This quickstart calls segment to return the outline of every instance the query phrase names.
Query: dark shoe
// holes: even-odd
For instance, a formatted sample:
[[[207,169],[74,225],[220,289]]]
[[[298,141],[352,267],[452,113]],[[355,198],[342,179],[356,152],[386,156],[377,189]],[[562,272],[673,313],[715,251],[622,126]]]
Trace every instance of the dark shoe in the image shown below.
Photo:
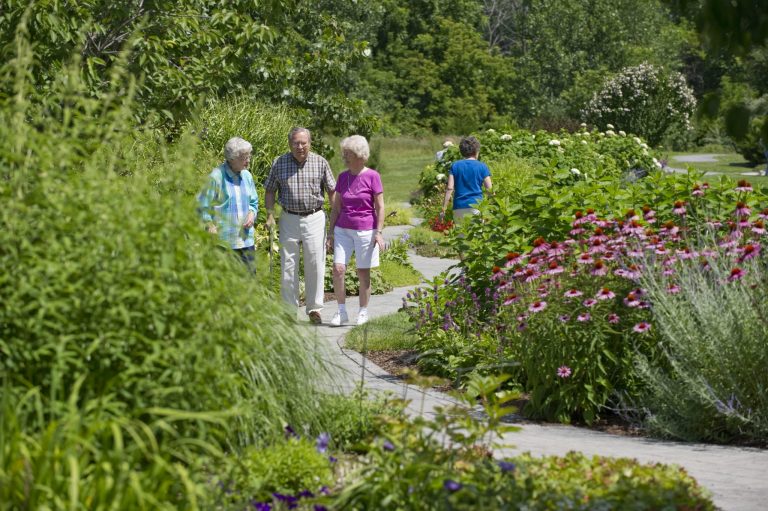
[[[320,313],[317,311],[311,311],[309,314],[309,320],[311,324],[319,325],[322,324],[322,319]]]

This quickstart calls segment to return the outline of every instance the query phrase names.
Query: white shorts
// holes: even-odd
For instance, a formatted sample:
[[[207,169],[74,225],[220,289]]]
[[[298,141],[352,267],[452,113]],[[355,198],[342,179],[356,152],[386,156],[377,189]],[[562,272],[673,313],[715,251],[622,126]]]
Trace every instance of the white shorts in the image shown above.
[[[379,266],[379,248],[374,239],[375,230],[368,230],[360,231],[353,229],[342,228],[338,226],[334,228],[334,248],[333,263],[348,265],[351,256],[354,251],[356,259],[356,266],[360,269],[367,269]]]
[[[454,221],[457,222],[461,221],[465,217],[469,215],[477,215],[481,212],[474,208],[461,208],[459,209],[454,209],[453,212]]]

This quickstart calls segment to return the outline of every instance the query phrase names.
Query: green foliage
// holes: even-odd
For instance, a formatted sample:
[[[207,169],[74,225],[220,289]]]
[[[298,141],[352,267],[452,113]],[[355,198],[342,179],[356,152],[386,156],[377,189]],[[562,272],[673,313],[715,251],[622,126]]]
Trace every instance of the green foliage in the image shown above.
[[[50,420],[45,419],[45,411],[54,404],[37,390],[12,389],[6,380],[3,387],[0,406],[0,499],[3,509],[133,509],[144,510],[205,509],[207,492],[201,476],[203,464],[219,459],[221,454],[216,445],[205,440],[188,438],[175,432],[175,424],[193,417],[180,413],[157,417],[147,423],[123,416],[121,404],[107,397],[82,403],[77,391],[82,378],[72,390],[67,402],[61,403],[57,418]],[[221,420],[214,414],[196,414],[193,419],[202,428]]]
[[[380,268],[370,268],[371,290],[371,295],[383,294],[391,291],[393,287],[391,283],[387,281]],[[346,268],[345,277],[345,291],[347,296],[352,296],[359,295],[359,281],[354,256],[353,256]],[[324,278],[324,288],[326,292],[333,292],[333,254],[327,254]]]
[[[722,123],[725,130],[730,136],[737,151],[749,162],[757,164],[766,161],[765,152],[768,148],[768,136],[765,131],[768,130],[768,94],[759,95],[757,91],[747,84],[736,82],[727,77],[723,79],[723,90],[719,99],[720,103],[720,108],[723,113]]]
[[[438,409],[434,419],[422,419],[388,421],[386,431],[370,445],[367,464],[351,477],[333,504],[337,509],[409,509],[432,510],[481,509],[495,510],[616,509],[649,509],[667,506],[712,510],[714,506],[706,492],[679,467],[660,465],[642,465],[630,459],[589,458],[573,452],[563,457],[534,458],[529,455],[495,461],[491,450],[502,433],[514,429],[501,423],[502,416],[513,411],[509,404],[516,394],[498,389],[507,378],[503,376],[475,376],[469,381],[465,393],[455,396],[462,405],[447,409]],[[470,411],[479,402],[485,410],[485,421],[472,418]],[[433,384],[432,379],[416,378],[415,382],[425,386]],[[453,448],[444,449],[446,442]]]
[[[572,451],[563,457],[546,457],[538,459],[526,454],[514,459],[516,463],[514,485],[511,492],[524,509],[539,510],[570,509],[589,510],[612,509],[660,509],[670,506],[680,509],[714,510],[715,508],[707,491],[698,485],[694,479],[681,468],[673,465],[652,464],[641,464],[633,459],[623,458],[609,459],[596,456],[589,457]]]
[[[651,145],[657,145],[671,129],[685,130],[690,128],[690,118],[696,106],[696,101],[690,88],[681,73],[669,73],[662,68],[645,63],[635,66],[622,69],[617,75],[606,81],[582,112],[582,117],[590,123],[610,129],[614,125],[623,130],[641,135],[648,140]]]
[[[768,355],[764,341],[768,327],[765,320],[768,308],[763,290],[766,282],[765,257],[744,261],[737,266],[747,272],[743,282],[729,282],[729,275],[734,266],[723,252],[718,258],[708,258],[709,264],[706,269],[696,262],[682,266],[676,275],[681,292],[673,296],[666,292],[667,280],[650,274],[643,279],[654,305],[654,317],[660,331],[666,364],[660,364],[640,356],[641,375],[649,390],[641,400],[641,406],[649,411],[649,427],[661,434],[687,440],[725,442],[737,439],[761,442],[768,440],[768,400],[764,391],[768,384],[765,371]]]
[[[319,452],[313,439],[291,437],[283,441],[277,442],[263,448],[250,447],[239,453],[236,460],[231,461],[236,468],[230,475],[230,480],[221,482],[226,491],[242,504],[246,505],[253,500],[265,501],[272,499],[272,494],[296,495],[303,491],[317,492],[322,486],[330,486],[333,481],[333,470],[327,454]]]
[[[212,101],[186,128],[199,138],[201,147],[210,155],[216,157],[218,162],[223,161],[223,148],[226,141],[235,136],[243,137],[253,145],[252,159],[249,169],[253,175],[256,183],[261,184],[266,178],[275,158],[289,150],[287,137],[291,127],[309,124],[306,114],[280,106],[274,106],[256,102],[246,97],[232,98]]]
[[[113,87],[113,73],[124,60],[129,75],[142,78],[139,85],[137,117],[165,125],[174,125],[188,117],[202,97],[244,95],[310,112],[314,125],[344,132],[355,131],[369,133],[377,121],[362,116],[362,104],[344,92],[353,88],[348,71],[362,61],[366,43],[344,37],[346,25],[329,10],[318,14],[312,6],[290,0],[271,0],[267,2],[198,0],[115,3],[102,0],[80,0],[76,2],[25,1],[11,0],[0,15],[0,54],[4,62],[12,58],[14,35],[18,27],[26,26],[30,39],[35,41],[38,60],[27,70],[43,90],[54,89],[57,78],[74,56],[84,89],[96,98]]]
[[[455,257],[455,252],[443,244],[446,239],[446,235],[441,232],[436,232],[429,228],[425,223],[410,230],[408,242],[413,248],[418,255],[425,257],[435,257],[450,258]]]
[[[398,311],[397,313],[374,318],[368,322],[365,326],[353,328],[345,337],[345,347],[360,352],[398,350],[411,349],[415,347],[417,339],[409,315],[404,311]]]
[[[412,217],[412,209],[404,207],[387,204],[385,208],[387,215],[385,219],[385,227],[389,226],[410,225]]]

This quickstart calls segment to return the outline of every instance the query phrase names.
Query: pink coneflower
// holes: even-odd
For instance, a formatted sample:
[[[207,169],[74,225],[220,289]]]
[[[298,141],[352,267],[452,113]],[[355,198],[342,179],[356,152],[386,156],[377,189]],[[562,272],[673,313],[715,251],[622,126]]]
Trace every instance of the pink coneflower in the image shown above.
[[[631,249],[627,251],[627,255],[630,257],[641,257],[645,254],[642,250],[636,249]]]
[[[677,257],[682,260],[686,260],[694,258],[698,256],[698,253],[694,251],[691,251],[690,248],[686,247],[685,248],[676,250]]]
[[[541,276],[541,273],[529,267],[524,272],[524,281],[527,282],[531,282],[535,280]]]
[[[505,306],[513,304],[517,302],[522,298],[516,294],[512,294],[508,295],[503,304]]]
[[[539,312],[543,310],[547,307],[547,302],[545,301],[535,301],[529,306],[528,310],[533,313]]]
[[[734,267],[730,272],[730,276],[726,279],[730,282],[742,279],[744,277],[745,273],[741,268],[737,267]]]
[[[670,276],[675,274],[675,269],[672,267],[667,267],[662,270],[662,275],[666,276]]]
[[[710,188],[710,186],[708,182],[703,182],[701,186],[702,188],[702,189],[706,190]]]
[[[584,233],[586,231],[582,228],[578,227],[569,231],[569,235],[572,236],[577,236]]]
[[[569,321],[570,320],[570,316],[568,315],[561,315],[557,317],[561,322],[565,323]]]
[[[620,318],[617,314],[613,313],[610,313],[607,318],[608,322],[612,324],[616,324],[620,322]]]
[[[743,217],[738,220],[737,224],[740,229],[745,229],[751,226],[751,224],[748,217]]]
[[[653,223],[656,221],[655,216],[655,211],[648,205],[644,205],[642,208],[644,220],[649,223]]]
[[[640,304],[640,300],[639,300],[637,295],[633,292],[630,292],[623,300],[623,302],[626,306],[631,307],[636,307]]]
[[[500,267],[498,266],[493,266],[491,280],[496,280],[500,279],[504,277],[504,273]]]
[[[739,180],[737,183],[737,187],[734,189],[738,192],[752,192],[753,188],[751,184],[746,180]]]
[[[751,214],[751,210],[747,204],[741,201],[737,201],[735,212],[734,214],[738,217],[747,217]]]
[[[559,274],[563,272],[565,270],[555,261],[553,261],[549,263],[548,268],[545,272],[546,274],[551,275]]]
[[[577,321],[582,322],[587,322],[591,320],[591,316],[590,313],[586,312],[588,313],[583,313],[578,315],[577,317]]]
[[[761,248],[759,244],[750,244],[752,243],[744,245],[739,251],[740,253],[738,260],[740,263],[746,261],[755,257],[760,253]]]
[[[697,184],[693,186],[691,194],[692,196],[699,197],[704,195],[704,191],[701,186]]]
[[[597,302],[597,300],[592,298],[588,298],[582,302],[584,306],[589,308],[590,307],[594,306]]]
[[[594,261],[590,255],[586,253],[582,253],[576,260],[577,263],[582,264],[592,264],[595,262]]]
[[[507,261],[505,264],[506,267],[512,266],[518,264],[522,261],[522,256],[520,253],[514,252],[508,252],[506,256]]]
[[[577,226],[582,224],[588,221],[583,212],[579,210],[575,212],[574,216],[575,218],[573,222],[572,221],[572,226]]]
[[[759,235],[765,234],[766,232],[765,225],[763,221],[761,220],[757,220],[753,222],[751,230],[755,233]]]
[[[767,209],[763,209],[759,214],[758,212],[758,217],[762,218],[763,219],[768,219],[768,208],[765,208]]]
[[[531,250],[531,254],[537,254],[545,252],[549,249],[549,245],[548,245],[543,237],[537,237],[533,242],[533,249]]]
[[[606,275],[608,271],[607,267],[602,260],[598,259],[595,262],[591,271],[590,270],[591,275],[596,276],[602,276]]]
[[[669,221],[664,223],[660,229],[660,234],[670,236],[676,235],[679,231],[679,227],[674,224],[676,223]]]
[[[549,245],[549,249],[547,253],[548,257],[556,257],[564,255],[566,252],[566,246],[556,241],[552,241]]]
[[[701,251],[701,255],[702,257],[711,258],[717,258],[719,255],[717,251],[710,249],[705,249]]]
[[[651,303],[648,301],[640,301],[638,305],[636,306],[640,309],[648,309],[651,307]]]
[[[605,287],[603,287],[598,293],[596,296],[596,299],[601,300],[607,300],[615,298],[615,293],[611,291],[611,290]]]
[[[557,376],[561,378],[567,378],[571,376],[572,372],[572,371],[569,367],[564,365],[564,366],[559,367],[557,370]]]
[[[517,325],[516,330],[520,332],[524,331],[527,327],[527,324],[524,320]]]
[[[680,292],[680,288],[678,285],[674,284],[670,284],[667,288],[667,293],[672,294],[677,294]]]
[[[639,333],[643,333],[651,329],[651,324],[643,321],[643,322],[638,323],[633,327],[633,331]]]
[[[606,248],[603,244],[603,242],[599,239],[594,239],[590,242],[590,246],[588,250],[589,254],[594,254],[603,252],[607,249]]]
[[[673,211],[672,209],[673,214],[681,216],[684,216],[686,213],[685,202],[683,201],[675,201]]]
[[[635,219],[635,220],[638,219],[637,212],[633,209],[629,209],[624,213],[624,218],[628,221]]]
[[[610,261],[615,260],[615,255],[613,251],[612,251],[609,250],[604,253],[601,256],[603,260]]]
[[[604,230],[602,227],[596,227],[594,230],[593,234],[590,238],[590,242],[591,242],[595,240],[606,241],[609,239]]]
[[[660,255],[665,255],[668,253],[666,248],[665,248],[663,244],[662,245],[658,245],[654,250],[655,254]]]
[[[643,274],[641,270],[640,266],[633,263],[628,266],[624,276],[625,277],[631,280],[636,280],[640,278]]]
[[[582,292],[574,288],[570,289],[564,293],[564,296],[568,298],[572,298],[582,296],[583,294]]]
[[[715,229],[719,229],[724,224],[718,220],[710,220],[706,221],[706,223],[710,228]]]

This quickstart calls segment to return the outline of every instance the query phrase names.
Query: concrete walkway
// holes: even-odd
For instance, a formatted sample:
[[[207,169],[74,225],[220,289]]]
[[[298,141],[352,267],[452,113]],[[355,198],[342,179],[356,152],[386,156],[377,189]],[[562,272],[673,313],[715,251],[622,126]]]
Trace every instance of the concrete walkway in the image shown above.
[[[566,425],[552,424],[533,424],[515,418],[522,430],[506,435],[503,442],[510,446],[496,452],[501,455],[510,455],[528,451],[535,455],[562,455],[573,449],[591,455],[634,458],[645,463],[657,462],[682,466],[712,493],[716,505],[725,510],[742,511],[761,510],[768,507],[768,450],[752,448],[733,447],[665,441],[616,435]],[[335,303],[329,303],[322,313],[324,325],[310,328],[310,333],[330,348],[331,356],[340,373],[339,383],[343,391],[349,392],[362,380],[370,391],[387,391],[411,400],[408,413],[433,416],[435,407],[452,403],[451,398],[445,394],[406,385],[356,352],[344,348],[344,336],[353,326],[357,317],[358,298],[352,296],[347,302],[351,325],[334,328],[327,325],[336,310]],[[411,288],[398,288],[388,294],[372,296],[369,310],[372,317],[383,316],[396,312],[402,305],[402,299]],[[412,259],[414,266],[425,275],[436,276],[456,262],[439,259],[417,257]],[[387,227],[384,238],[399,237],[403,231]]]

